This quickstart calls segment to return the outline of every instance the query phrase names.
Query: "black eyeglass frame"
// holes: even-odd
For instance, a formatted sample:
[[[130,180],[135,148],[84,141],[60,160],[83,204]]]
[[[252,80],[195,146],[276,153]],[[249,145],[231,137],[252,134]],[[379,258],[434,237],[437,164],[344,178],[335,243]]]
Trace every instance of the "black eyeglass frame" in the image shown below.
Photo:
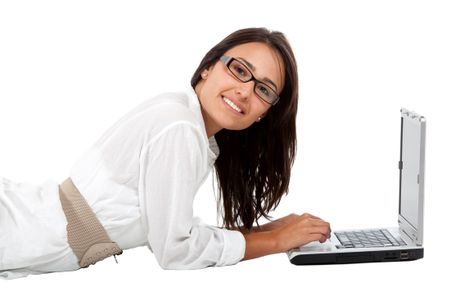
[[[224,63],[224,64],[234,77],[241,82],[245,83],[248,82],[253,81],[255,82],[254,89],[255,94],[263,101],[267,103],[272,106],[273,106],[278,102],[280,98],[279,96],[275,91],[275,90],[265,83],[255,78],[253,74],[245,64],[241,61],[233,57],[223,55],[220,57],[220,61]],[[233,61],[237,61],[238,62],[248,71],[251,76],[249,79],[244,81],[236,75],[234,73],[232,69],[231,71],[230,65]],[[270,102],[264,99],[260,96],[256,90],[256,88],[258,84],[260,84],[269,89],[277,96],[272,102]]]

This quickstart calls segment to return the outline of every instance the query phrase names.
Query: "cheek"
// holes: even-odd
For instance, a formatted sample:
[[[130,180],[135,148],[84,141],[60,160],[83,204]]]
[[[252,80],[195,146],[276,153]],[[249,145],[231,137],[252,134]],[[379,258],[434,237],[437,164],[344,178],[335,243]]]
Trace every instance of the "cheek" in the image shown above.
[[[212,79],[213,78],[207,78],[203,83],[203,85],[201,91],[201,95],[204,101],[209,102],[209,101],[214,93],[215,84]]]
[[[270,109],[270,105],[267,104],[258,99],[256,99],[258,104],[255,107],[255,111],[258,116],[260,116],[266,114],[269,109]]]
[[[213,76],[212,76],[210,77],[209,77],[205,80],[203,88],[203,93],[209,97],[214,94],[216,93],[217,86],[217,82]]]
[[[217,93],[223,92],[224,90],[228,90],[236,87],[236,80],[229,75],[229,74],[222,72],[219,70],[213,70],[209,75],[207,79],[208,89]]]

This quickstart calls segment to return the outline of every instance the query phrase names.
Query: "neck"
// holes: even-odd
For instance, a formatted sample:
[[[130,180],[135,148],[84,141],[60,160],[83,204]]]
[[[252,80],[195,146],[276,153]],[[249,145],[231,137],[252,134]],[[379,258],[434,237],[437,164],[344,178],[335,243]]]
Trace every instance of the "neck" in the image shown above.
[[[209,138],[213,136],[222,129],[213,122],[207,113],[203,108],[200,102],[201,111],[203,119],[205,126],[207,137]]]

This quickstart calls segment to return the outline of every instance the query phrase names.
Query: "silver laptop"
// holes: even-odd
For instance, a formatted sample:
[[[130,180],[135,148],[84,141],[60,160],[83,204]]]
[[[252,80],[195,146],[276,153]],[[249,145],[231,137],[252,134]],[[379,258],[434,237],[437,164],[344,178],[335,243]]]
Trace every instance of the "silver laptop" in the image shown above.
[[[401,110],[400,160],[398,166],[400,173],[398,227],[394,228],[378,228],[358,230],[342,230],[332,232],[330,239],[323,243],[313,242],[299,248],[293,249],[287,253],[292,264],[299,265],[324,264],[358,263],[365,262],[407,261],[423,258],[424,254],[423,239],[424,176],[425,160],[425,140],[426,122],[424,117],[406,109]]]

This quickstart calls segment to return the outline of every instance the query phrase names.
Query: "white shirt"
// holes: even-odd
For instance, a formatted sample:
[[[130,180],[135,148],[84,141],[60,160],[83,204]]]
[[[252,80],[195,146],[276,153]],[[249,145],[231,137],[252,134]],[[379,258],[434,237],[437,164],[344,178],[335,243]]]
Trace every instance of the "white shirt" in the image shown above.
[[[79,159],[70,172],[70,176],[112,239],[123,249],[146,245],[150,247],[161,267],[169,269],[194,269],[212,266],[222,266],[235,264],[243,258],[245,250],[245,240],[241,232],[228,230],[205,224],[193,216],[193,201],[197,191],[208,175],[218,154],[218,148],[213,137],[208,141],[198,99],[191,87],[187,92],[162,94],[141,104],[127,114],[114,125]],[[0,244],[0,277],[16,277],[48,270],[43,259],[39,261],[45,255],[48,262],[48,253],[38,256],[24,253],[33,256],[25,265],[19,261],[24,259],[23,255],[16,260],[8,249],[19,249],[26,241],[20,241],[21,245],[10,247],[18,241],[1,239]],[[74,257],[67,244],[65,229],[65,219],[59,210],[58,215],[59,222],[57,235],[43,237],[48,240],[57,240],[61,246],[57,249],[52,249],[54,255],[61,257],[61,269],[77,269],[78,265],[73,266]],[[54,208],[61,209],[57,192],[57,183],[46,182],[46,186],[53,198],[45,200]],[[0,217],[10,214],[11,209],[2,211],[4,202],[13,205],[5,196],[0,184]],[[9,225],[18,230],[14,225],[0,223],[0,234],[7,230]],[[54,271],[58,271],[58,261],[51,261]],[[13,221],[18,217],[11,215],[4,217]],[[20,216],[22,212],[14,207],[16,211],[12,213]],[[29,196],[40,197],[37,192]],[[47,224],[56,220],[45,220]],[[20,269],[14,274],[15,266]],[[2,273],[6,268],[10,271]],[[65,239],[63,244],[61,238]]]

